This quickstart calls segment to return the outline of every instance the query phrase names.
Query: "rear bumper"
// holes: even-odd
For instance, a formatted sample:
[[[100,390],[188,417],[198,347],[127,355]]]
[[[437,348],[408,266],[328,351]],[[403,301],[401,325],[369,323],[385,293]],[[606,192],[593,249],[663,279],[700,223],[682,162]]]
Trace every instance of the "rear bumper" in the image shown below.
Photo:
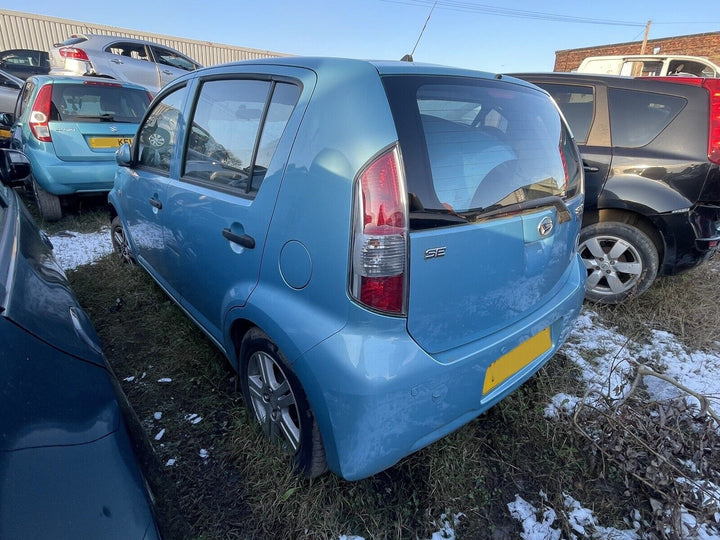
[[[114,156],[106,161],[84,162],[62,161],[53,155],[44,153],[28,152],[28,156],[32,164],[33,176],[41,187],[50,193],[57,195],[66,195],[85,192],[107,192],[112,188],[117,167]]]
[[[720,206],[696,205],[687,211],[656,216],[661,222],[665,244],[665,254],[660,272],[661,275],[673,275],[695,267],[710,258],[716,251],[720,250]]]
[[[439,439],[475,418],[521,385],[555,354],[570,332],[583,300],[586,271],[577,257],[566,275],[565,284],[549,302],[524,319],[510,327],[461,348],[453,362],[441,363],[421,349],[407,334],[406,320],[378,316],[358,308],[352,308],[351,323],[297,360],[294,366],[306,391],[321,430],[330,469],[349,480],[361,479],[391,466],[407,455]],[[487,369],[496,359],[546,328],[550,329],[551,347],[483,396],[483,386]]]

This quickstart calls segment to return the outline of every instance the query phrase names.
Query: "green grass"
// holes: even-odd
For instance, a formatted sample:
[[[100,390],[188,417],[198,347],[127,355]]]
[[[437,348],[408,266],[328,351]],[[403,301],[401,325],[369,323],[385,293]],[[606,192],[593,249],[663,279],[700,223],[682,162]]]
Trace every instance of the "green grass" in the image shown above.
[[[560,510],[564,491],[592,509],[603,525],[624,528],[623,520],[634,507],[649,515],[648,492],[637,486],[609,459],[601,457],[570,422],[546,419],[542,411],[552,395],[562,391],[577,393],[578,387],[574,365],[559,354],[529,382],[478,419],[372,478],[350,483],[330,473],[312,481],[295,477],[285,457],[264,440],[235,388],[234,374],[223,356],[160,289],[142,269],[108,258],[68,273],[74,289],[95,324],[106,355],[118,375],[150,444],[145,460],[148,476],[159,504],[159,518],[166,538],[338,538],[342,533],[374,538],[428,538],[439,529],[439,516],[463,513],[456,531],[458,538],[517,538],[520,525],[510,517],[507,506],[519,494],[540,508],[540,491],[546,493],[548,505]],[[607,325],[618,325],[626,335],[642,339],[652,327],[672,331],[691,346],[714,347],[720,318],[714,296],[717,266],[714,262],[685,275],[662,280],[645,295],[622,307],[594,306]],[[97,208],[78,222],[100,220],[103,210]],[[194,425],[185,417],[194,412],[204,420]],[[564,526],[564,536],[570,536],[568,526],[559,518],[555,526]],[[153,438],[163,427],[166,433],[159,441]],[[205,461],[198,455],[202,448],[210,453]],[[159,383],[159,378],[170,378],[173,382]],[[165,466],[169,459],[176,459],[174,466]]]

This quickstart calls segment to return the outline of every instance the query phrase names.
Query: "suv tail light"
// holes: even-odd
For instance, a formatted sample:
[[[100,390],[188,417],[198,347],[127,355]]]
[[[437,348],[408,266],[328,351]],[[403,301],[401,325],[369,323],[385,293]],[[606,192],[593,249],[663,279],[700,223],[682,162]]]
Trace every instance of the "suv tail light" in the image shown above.
[[[41,142],[52,142],[49,126],[50,113],[51,109],[52,89],[52,85],[45,85],[40,90],[33,104],[29,117],[29,126],[34,136]]]
[[[74,59],[86,61],[89,61],[89,58],[84,50],[76,47],[61,47],[58,51],[61,57],[70,59]]]
[[[715,163],[720,164],[720,79],[687,77],[651,77],[654,79],[678,83],[695,85],[704,87],[709,93],[710,116],[708,144],[708,159]]]
[[[352,297],[372,309],[394,315],[406,315],[408,223],[405,183],[397,147],[393,147],[372,161],[357,177],[354,192],[353,231],[350,288]]]

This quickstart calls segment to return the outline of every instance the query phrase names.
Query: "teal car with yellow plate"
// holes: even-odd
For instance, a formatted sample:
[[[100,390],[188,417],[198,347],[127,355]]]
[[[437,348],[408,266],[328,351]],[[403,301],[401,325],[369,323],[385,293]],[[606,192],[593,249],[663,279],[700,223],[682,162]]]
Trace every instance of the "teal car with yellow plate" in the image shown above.
[[[13,113],[14,124],[11,130],[11,147],[23,151],[31,161],[33,173],[29,181],[32,187],[41,217],[49,222],[62,217],[62,198],[75,194],[106,192],[112,188],[116,166],[114,153],[121,144],[131,142],[139,123],[151,100],[150,94],[141,86],[103,78],[81,77],[60,77],[40,75],[28,78],[23,87]]]
[[[576,146],[558,108],[546,92],[517,79],[461,69],[410,63],[291,57],[243,62],[202,69],[174,80],[155,97],[132,143],[117,150],[118,172],[110,196],[113,244],[125,259],[137,261],[220,348],[238,372],[246,404],[267,435],[281,444],[304,474],[315,476],[329,469],[351,481],[375,474],[472,420],[521,385],[553,356],[570,332],[583,300],[586,271],[576,251],[583,206],[583,170]]]

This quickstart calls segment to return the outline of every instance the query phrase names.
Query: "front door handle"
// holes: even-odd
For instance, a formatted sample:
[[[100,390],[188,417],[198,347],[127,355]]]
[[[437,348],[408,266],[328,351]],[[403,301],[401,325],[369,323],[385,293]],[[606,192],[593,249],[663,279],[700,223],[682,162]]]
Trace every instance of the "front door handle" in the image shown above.
[[[246,234],[240,235],[233,233],[229,228],[225,228],[222,232],[223,236],[228,240],[241,246],[252,250],[255,246],[255,242],[254,238]]]
[[[165,69],[164,68],[163,73],[167,75],[172,75],[172,71],[168,70],[169,69]]]
[[[149,200],[150,205],[158,209],[162,209],[162,202],[158,200],[153,197],[152,196]]]

